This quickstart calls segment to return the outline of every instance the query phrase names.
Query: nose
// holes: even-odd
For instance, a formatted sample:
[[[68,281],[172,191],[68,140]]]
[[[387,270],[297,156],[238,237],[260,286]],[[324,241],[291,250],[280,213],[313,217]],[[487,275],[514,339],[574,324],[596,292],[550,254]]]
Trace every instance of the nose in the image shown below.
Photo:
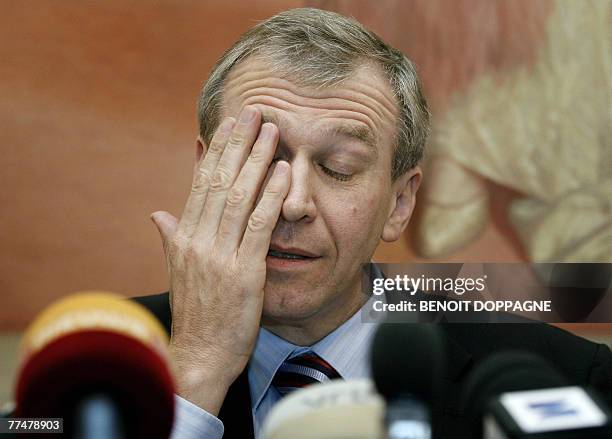
[[[317,210],[313,195],[310,165],[306,159],[301,157],[295,157],[291,163],[291,185],[288,194],[283,203],[281,214],[283,219],[288,222],[295,222],[302,221],[309,222],[314,220],[317,214]]]

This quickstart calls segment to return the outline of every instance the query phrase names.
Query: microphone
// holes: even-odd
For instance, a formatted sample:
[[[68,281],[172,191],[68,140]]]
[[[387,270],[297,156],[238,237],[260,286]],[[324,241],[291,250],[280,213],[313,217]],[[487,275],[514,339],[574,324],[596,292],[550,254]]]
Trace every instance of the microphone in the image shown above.
[[[420,324],[382,324],[375,335],[372,350],[372,375],[378,391],[387,402],[385,419],[388,439],[430,439],[432,435],[431,407],[440,396],[443,371],[445,364],[445,357],[443,339],[436,325]]]
[[[362,379],[360,380],[335,380],[306,387],[290,394],[277,403],[263,422],[262,434],[264,439],[338,439],[342,438],[359,439],[381,439],[385,438],[383,429],[384,401],[376,393],[371,380]]]
[[[41,313],[25,332],[21,346],[21,361],[17,379],[15,417],[27,417],[64,418],[64,432],[68,437],[91,438],[130,438],[134,437],[167,438],[171,430],[174,414],[174,385],[167,363],[167,335],[155,317],[139,304],[110,293],[100,292],[84,292],[67,297],[55,303]]]
[[[608,438],[612,436],[609,412],[594,393],[577,386],[571,386],[566,379],[543,359],[534,354],[518,351],[508,351],[492,355],[481,364],[472,374],[466,383],[464,400],[466,411],[478,436],[489,439],[549,439]]]

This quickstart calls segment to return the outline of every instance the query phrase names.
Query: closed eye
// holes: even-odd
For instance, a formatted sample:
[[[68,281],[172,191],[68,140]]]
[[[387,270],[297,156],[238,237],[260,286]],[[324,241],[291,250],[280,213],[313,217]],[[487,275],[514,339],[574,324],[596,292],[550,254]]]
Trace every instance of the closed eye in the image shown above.
[[[341,173],[328,168],[322,165],[320,165],[320,166],[324,173],[335,179],[339,180],[340,181],[348,181],[352,176],[353,175]]]

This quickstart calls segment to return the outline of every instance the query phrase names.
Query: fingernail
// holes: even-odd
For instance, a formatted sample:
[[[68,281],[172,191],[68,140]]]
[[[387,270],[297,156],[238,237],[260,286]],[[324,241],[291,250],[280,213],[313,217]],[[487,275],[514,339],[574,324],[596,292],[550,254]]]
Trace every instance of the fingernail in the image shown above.
[[[288,169],[289,169],[289,165],[290,164],[285,161],[281,160],[276,163],[274,171],[274,175],[278,175],[279,176],[287,173]]]
[[[230,117],[226,117],[222,122],[219,128],[222,133],[227,134],[232,130],[234,123],[234,119]]]
[[[261,137],[265,139],[268,139],[272,137],[273,133],[273,127],[271,126],[272,125],[267,123],[263,125],[261,129]]]
[[[242,123],[247,123],[254,119],[256,112],[255,108],[251,107],[252,106],[248,106],[243,109],[241,114],[240,121]]]

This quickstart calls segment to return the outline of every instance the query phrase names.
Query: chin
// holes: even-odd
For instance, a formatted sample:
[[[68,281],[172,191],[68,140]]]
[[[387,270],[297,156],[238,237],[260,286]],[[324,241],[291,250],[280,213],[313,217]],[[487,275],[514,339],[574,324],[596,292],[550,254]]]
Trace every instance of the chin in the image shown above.
[[[290,290],[281,288],[281,289],[266,286],[264,291],[263,318],[281,322],[302,321],[314,315],[322,306],[321,301],[311,292],[305,292],[296,288]]]

